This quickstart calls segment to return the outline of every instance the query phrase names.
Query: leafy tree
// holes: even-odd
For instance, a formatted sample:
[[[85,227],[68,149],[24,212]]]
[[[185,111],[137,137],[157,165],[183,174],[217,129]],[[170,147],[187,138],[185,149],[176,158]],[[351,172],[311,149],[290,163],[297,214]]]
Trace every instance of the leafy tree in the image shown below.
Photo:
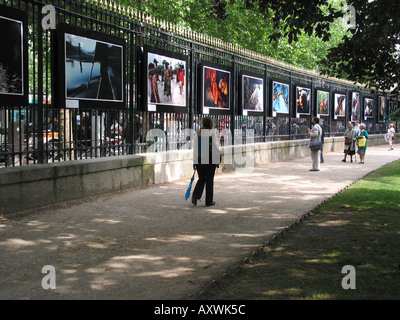
[[[348,4],[343,0],[217,0],[179,0],[166,2],[159,0],[119,0],[122,2],[151,15],[220,39],[286,62],[316,70],[328,75],[344,78],[383,90],[392,89],[396,94],[399,90],[398,86],[400,70],[399,48],[400,26],[400,2],[389,0],[352,0],[351,5],[355,10],[355,27],[348,30],[342,22],[344,7]]]

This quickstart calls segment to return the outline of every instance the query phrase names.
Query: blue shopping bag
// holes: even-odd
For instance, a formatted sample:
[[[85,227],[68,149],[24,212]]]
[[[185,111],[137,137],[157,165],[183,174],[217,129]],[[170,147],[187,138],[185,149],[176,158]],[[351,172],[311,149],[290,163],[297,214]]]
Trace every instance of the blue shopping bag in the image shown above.
[[[185,200],[189,200],[188,199],[190,196],[191,191],[193,182],[195,177],[195,174],[196,170],[194,170],[193,175],[190,182],[185,195]]]

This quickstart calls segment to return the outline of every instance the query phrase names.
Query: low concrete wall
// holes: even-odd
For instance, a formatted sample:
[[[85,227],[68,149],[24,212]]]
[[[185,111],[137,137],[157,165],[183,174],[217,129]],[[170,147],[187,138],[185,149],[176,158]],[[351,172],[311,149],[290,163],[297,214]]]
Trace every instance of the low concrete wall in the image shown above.
[[[4,216],[17,212],[46,206],[70,200],[76,200],[121,190],[174,181],[188,178],[193,174],[192,163],[192,150],[179,150],[165,153],[155,153],[73,161],[38,165],[5,168],[0,170],[0,214]],[[222,163],[218,171],[228,171],[238,167],[249,167],[279,161],[309,156],[308,140],[293,140],[222,147]],[[344,147],[344,137],[339,137],[325,138],[324,152],[341,152]],[[371,135],[367,145],[371,146],[384,143],[383,135]]]

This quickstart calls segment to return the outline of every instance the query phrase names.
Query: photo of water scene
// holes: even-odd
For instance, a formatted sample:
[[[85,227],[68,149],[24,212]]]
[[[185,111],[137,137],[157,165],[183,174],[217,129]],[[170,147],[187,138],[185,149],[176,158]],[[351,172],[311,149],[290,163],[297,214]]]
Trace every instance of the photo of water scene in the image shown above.
[[[66,99],[81,99],[119,102],[123,101],[123,48],[122,46],[101,41],[76,35],[65,33],[65,67]]]

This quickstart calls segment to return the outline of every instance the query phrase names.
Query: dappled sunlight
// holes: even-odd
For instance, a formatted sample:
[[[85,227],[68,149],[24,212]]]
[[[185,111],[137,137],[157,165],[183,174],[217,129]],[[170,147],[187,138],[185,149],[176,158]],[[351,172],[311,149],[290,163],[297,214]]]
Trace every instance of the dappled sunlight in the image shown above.
[[[349,221],[341,220],[333,220],[331,221],[326,221],[318,223],[316,223],[316,226],[323,227],[343,226],[350,223]]]
[[[10,248],[19,249],[26,247],[35,246],[39,245],[39,241],[29,241],[21,239],[13,238],[14,239],[9,239],[2,244],[2,245]]]
[[[174,278],[181,277],[185,275],[190,274],[195,271],[195,270],[191,268],[177,267],[176,268],[168,269],[160,271],[150,272],[145,272],[137,274],[137,276],[142,277],[153,277],[157,276],[163,278]]]
[[[178,235],[174,237],[164,238],[166,237],[148,238],[143,239],[147,241],[158,242],[170,243],[179,242],[194,242],[201,241],[205,239],[204,236],[194,235]]]
[[[109,219],[102,219],[96,218],[98,219],[94,219],[91,221],[100,223],[115,224],[121,223],[123,222],[119,220]]]

